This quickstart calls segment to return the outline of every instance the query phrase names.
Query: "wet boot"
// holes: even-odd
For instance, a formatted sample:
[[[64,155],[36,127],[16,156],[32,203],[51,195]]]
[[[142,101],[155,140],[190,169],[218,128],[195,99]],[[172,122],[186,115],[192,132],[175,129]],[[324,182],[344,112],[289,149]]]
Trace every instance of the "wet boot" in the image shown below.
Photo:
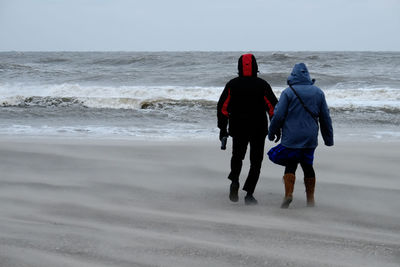
[[[229,199],[233,202],[238,202],[239,197],[238,196],[238,191],[240,186],[239,182],[232,182],[230,186],[230,188]]]
[[[314,195],[316,178],[314,177],[312,178],[304,178],[305,190],[306,188],[307,206],[310,207],[314,207],[315,205]]]
[[[293,193],[295,181],[295,174],[289,173],[288,173],[283,176],[283,179],[285,187],[285,196],[281,205],[281,208],[285,208],[284,209],[288,208],[293,199]]]

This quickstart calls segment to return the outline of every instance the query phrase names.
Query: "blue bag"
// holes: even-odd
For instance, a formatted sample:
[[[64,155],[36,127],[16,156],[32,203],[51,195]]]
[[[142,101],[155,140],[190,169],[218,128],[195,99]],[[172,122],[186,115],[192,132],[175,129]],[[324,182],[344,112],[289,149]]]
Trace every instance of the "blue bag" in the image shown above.
[[[301,149],[287,148],[280,144],[276,146],[271,148],[268,152],[269,159],[274,163],[280,165],[285,166],[289,163],[297,162],[300,163],[304,162],[304,163],[312,165],[313,164],[314,154],[315,148],[307,148]]]

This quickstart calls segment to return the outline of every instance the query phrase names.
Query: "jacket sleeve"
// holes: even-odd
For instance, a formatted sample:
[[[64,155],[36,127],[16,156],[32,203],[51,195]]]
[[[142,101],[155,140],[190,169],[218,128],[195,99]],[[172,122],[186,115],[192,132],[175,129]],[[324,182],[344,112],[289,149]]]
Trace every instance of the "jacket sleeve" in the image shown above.
[[[326,146],[334,146],[333,130],[331,118],[329,113],[329,109],[327,105],[324,93],[322,91],[322,99],[320,109],[319,120],[321,132],[324,142]]]
[[[272,137],[279,132],[282,127],[284,121],[286,117],[288,108],[288,97],[285,91],[283,91],[278,102],[275,107],[273,116],[270,124],[268,136]]]
[[[278,101],[275,95],[272,90],[271,86],[267,83],[267,84],[264,95],[264,99],[266,103],[267,107],[268,114],[270,119],[271,120],[274,114],[274,109]]]
[[[219,130],[220,129],[226,129],[228,124],[229,113],[228,112],[228,108],[230,100],[230,89],[227,84],[224,89],[219,99],[217,106],[217,118],[218,122],[217,122]]]

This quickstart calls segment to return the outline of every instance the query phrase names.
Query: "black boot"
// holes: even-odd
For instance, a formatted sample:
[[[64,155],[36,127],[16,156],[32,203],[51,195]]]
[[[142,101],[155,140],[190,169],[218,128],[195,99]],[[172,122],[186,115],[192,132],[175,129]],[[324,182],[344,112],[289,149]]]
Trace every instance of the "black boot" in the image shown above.
[[[257,205],[258,203],[258,201],[254,198],[253,194],[247,193],[247,196],[246,194],[244,201],[245,199],[245,205]]]
[[[238,196],[238,191],[240,186],[238,182],[232,182],[230,186],[230,188],[229,199],[233,202],[238,202],[239,197]]]

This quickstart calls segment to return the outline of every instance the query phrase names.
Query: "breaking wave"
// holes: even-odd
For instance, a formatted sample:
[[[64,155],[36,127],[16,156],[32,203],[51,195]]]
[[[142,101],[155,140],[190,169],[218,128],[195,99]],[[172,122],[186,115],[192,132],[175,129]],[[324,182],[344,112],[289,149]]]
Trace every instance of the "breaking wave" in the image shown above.
[[[84,106],[84,102],[75,98],[67,97],[51,97],[47,96],[47,97],[34,96],[28,97],[17,96],[13,97],[2,99],[1,106],[6,107],[18,106],[19,107],[30,107],[34,106],[39,107],[61,107],[80,106]]]
[[[60,84],[62,85],[21,86],[0,85],[0,105],[4,107],[18,106],[19,107],[29,107],[33,106],[46,107],[72,107],[70,106],[93,108],[124,109],[170,109],[183,107],[190,108],[202,108],[209,109],[214,108],[217,102],[223,88],[219,87],[195,87],[173,86],[122,86],[118,87],[96,86],[83,86],[76,84]],[[364,89],[360,88],[350,89],[333,89],[324,90],[328,104],[333,109],[339,111],[352,110],[356,111],[369,110],[373,110],[392,113],[400,113],[400,90],[389,88],[372,88]],[[278,98],[284,88],[273,88]]]

